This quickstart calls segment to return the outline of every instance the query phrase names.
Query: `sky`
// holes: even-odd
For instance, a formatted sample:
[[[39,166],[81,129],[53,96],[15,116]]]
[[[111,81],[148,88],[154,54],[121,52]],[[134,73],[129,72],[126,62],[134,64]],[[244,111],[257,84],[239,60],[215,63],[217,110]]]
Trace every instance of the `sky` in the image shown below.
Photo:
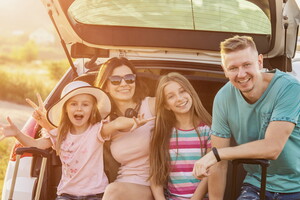
[[[39,27],[46,27],[52,29],[54,29],[49,17],[48,18],[47,12],[44,6],[40,0],[0,0],[0,22],[1,28],[0,34],[8,34],[14,31],[21,31],[30,32],[35,29]]]

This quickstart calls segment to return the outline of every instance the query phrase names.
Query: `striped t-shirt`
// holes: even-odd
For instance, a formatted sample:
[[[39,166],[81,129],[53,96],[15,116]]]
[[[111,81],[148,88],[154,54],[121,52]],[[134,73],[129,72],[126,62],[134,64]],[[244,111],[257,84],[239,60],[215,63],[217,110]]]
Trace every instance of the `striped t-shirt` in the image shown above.
[[[201,142],[201,146],[198,135],[195,129],[189,130],[173,129],[172,135],[170,141],[170,150],[169,150],[171,161],[171,171],[169,177],[167,192],[168,192],[168,199],[173,200],[190,199],[195,191],[200,181],[201,180],[196,179],[192,174],[194,163],[202,157],[202,153],[205,154],[207,148],[211,148],[210,137],[210,127],[204,124],[200,124],[198,127],[198,131],[200,134]]]

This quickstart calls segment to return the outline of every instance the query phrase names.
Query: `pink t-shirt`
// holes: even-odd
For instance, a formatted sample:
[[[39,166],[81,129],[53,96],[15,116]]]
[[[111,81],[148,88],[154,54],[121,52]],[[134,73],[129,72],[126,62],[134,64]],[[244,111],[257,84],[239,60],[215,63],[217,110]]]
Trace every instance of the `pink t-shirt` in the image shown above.
[[[103,145],[104,141],[99,132],[102,127],[102,122],[101,122],[89,127],[84,133],[77,135],[72,134],[69,132],[66,137],[66,139],[62,142],[61,149],[60,157],[62,164],[62,176],[59,184],[57,190],[58,195],[65,193],[78,196],[96,194],[104,192],[105,188],[108,184],[108,180],[104,172],[103,159]],[[52,142],[54,147],[55,147],[56,138],[57,134],[57,129],[53,129],[55,130],[50,131],[50,138]]]
[[[119,182],[125,182],[139,184],[148,186],[150,185],[147,180],[149,176],[149,146],[150,142],[151,132],[154,126],[154,120],[153,120],[138,128],[131,132],[119,132],[115,133],[112,137],[111,150],[113,156],[121,165],[119,169],[117,179],[114,181]],[[144,115],[145,119],[153,117],[150,111],[149,104],[149,97],[146,97],[142,102],[141,107],[139,113]]]

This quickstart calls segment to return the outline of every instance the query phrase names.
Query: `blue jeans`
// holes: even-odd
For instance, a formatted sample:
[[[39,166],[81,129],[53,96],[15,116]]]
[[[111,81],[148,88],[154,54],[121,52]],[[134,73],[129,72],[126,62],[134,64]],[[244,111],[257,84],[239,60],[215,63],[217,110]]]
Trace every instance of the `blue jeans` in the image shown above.
[[[242,188],[241,189],[241,193],[237,200],[260,200],[260,188],[254,186],[250,184],[243,184]],[[300,192],[290,193],[279,193],[266,191],[266,200],[300,200]]]
[[[82,196],[77,196],[63,193],[63,194],[57,196],[56,199],[57,200],[102,200],[103,194],[104,193],[92,195]]]

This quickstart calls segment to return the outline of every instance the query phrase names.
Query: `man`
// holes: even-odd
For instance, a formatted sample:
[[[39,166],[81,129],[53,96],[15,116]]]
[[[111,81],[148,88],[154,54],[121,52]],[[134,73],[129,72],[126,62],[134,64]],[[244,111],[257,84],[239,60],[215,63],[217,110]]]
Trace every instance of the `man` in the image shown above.
[[[194,175],[199,178],[209,176],[209,194],[210,200],[223,199],[226,182],[227,160],[242,159],[251,159],[258,158],[271,160],[267,173],[266,195],[267,199],[298,200],[300,199],[300,82],[291,76],[278,70],[266,73],[262,72],[263,66],[263,56],[258,54],[255,44],[251,37],[243,36],[236,36],[223,41],[221,45],[222,66],[226,76],[230,80],[218,93],[215,98],[213,108],[212,139],[212,146],[216,147],[204,157],[196,162],[194,168]],[[259,198],[261,175],[260,166],[244,165],[245,169],[247,173],[239,200],[246,199],[258,200]],[[238,145],[230,148],[230,137],[233,136]]]

